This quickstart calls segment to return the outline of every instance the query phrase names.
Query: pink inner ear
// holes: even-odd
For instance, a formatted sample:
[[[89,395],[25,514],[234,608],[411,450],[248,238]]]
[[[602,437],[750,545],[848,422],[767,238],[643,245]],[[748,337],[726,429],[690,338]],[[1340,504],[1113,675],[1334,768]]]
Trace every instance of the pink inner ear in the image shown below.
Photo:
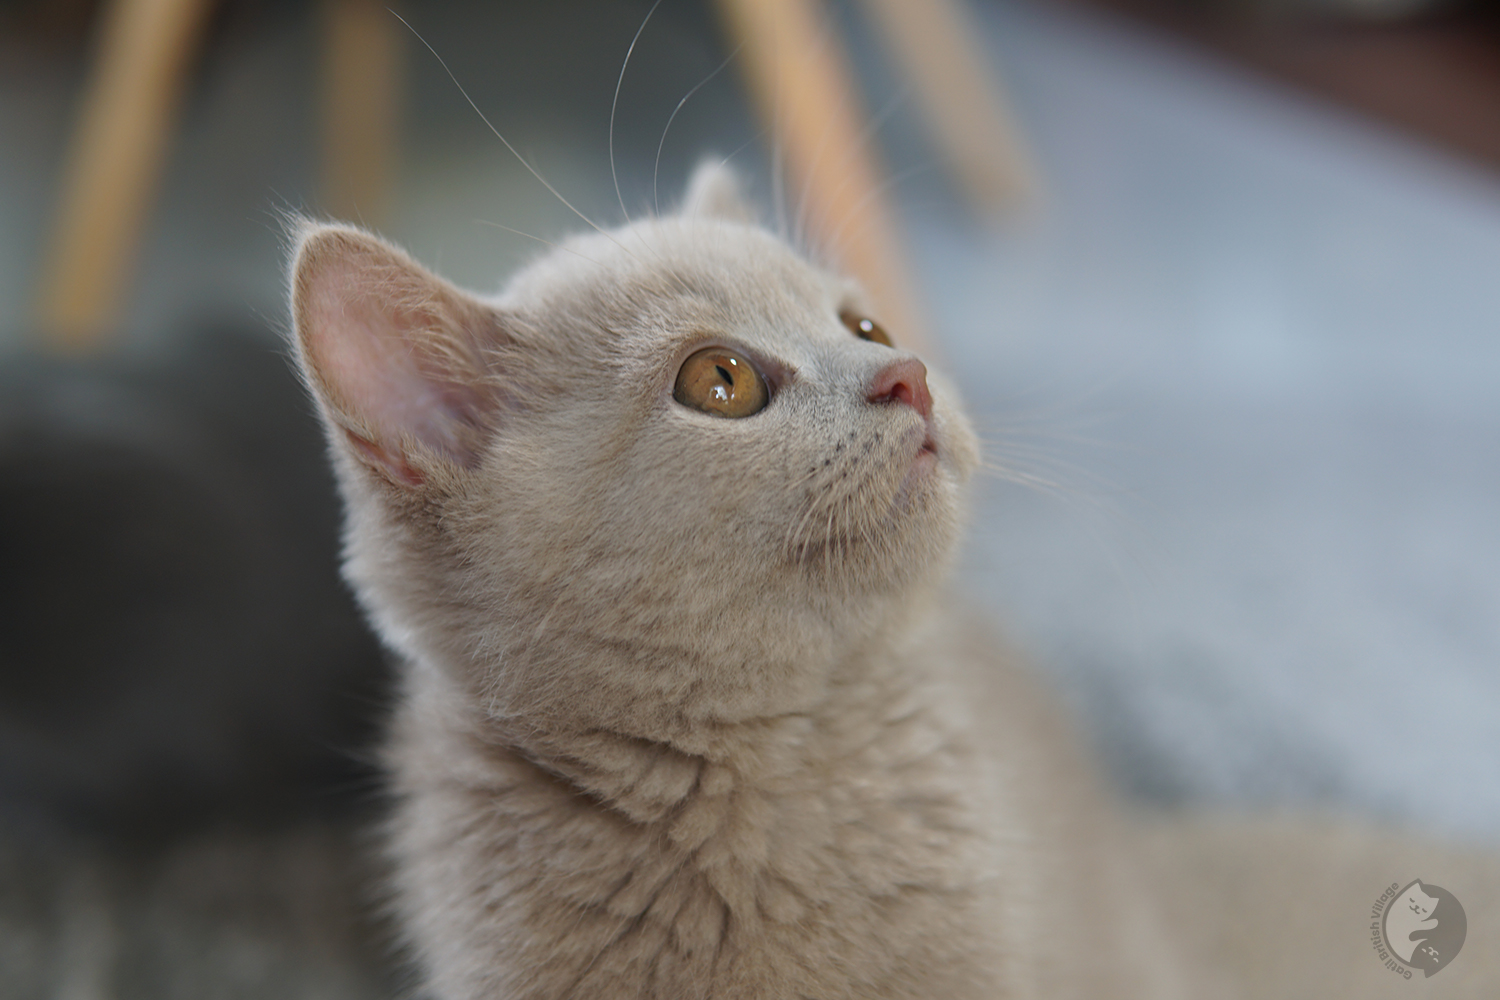
[[[398,452],[393,452],[350,430],[344,429],[345,437],[356,452],[369,462],[385,469],[399,482],[409,486],[420,486],[426,479],[425,473],[414,467]]]
[[[459,343],[470,334],[463,327],[464,314],[484,307],[455,301],[460,293],[365,237],[352,237],[339,233],[321,253],[308,254],[299,330],[308,359],[336,411],[343,411],[370,434],[369,438],[345,426],[357,454],[384,467],[399,480],[414,484],[423,478],[416,469],[421,457],[408,453],[413,442],[462,465],[472,465],[476,458],[474,438],[483,417],[483,374],[463,360],[478,346]],[[349,246],[354,238],[368,244]]]

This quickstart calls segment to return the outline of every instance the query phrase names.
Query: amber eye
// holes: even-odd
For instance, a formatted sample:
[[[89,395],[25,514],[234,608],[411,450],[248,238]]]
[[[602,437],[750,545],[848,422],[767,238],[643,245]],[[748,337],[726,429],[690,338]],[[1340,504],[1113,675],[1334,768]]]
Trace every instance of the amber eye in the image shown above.
[[[888,347],[894,347],[893,342],[881,326],[867,317],[846,310],[840,313],[840,318],[846,327],[862,339],[881,344]]]
[[[694,353],[683,364],[677,376],[673,396],[679,403],[715,416],[730,418],[747,417],[762,410],[769,402],[769,394],[765,381],[748,359],[727,348],[709,347]]]

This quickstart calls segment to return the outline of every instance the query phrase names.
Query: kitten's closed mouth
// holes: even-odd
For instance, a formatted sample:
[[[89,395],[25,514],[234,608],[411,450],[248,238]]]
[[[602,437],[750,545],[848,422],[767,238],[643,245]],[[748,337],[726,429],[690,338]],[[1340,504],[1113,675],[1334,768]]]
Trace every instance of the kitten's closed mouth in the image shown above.
[[[937,437],[930,417],[924,415],[920,429],[922,436],[921,445],[915,457],[919,460],[923,460],[924,456],[930,455],[935,458],[939,453]]]
[[[939,452],[936,438],[930,426],[924,425],[921,429],[921,443],[911,458],[911,464],[903,485],[903,492],[913,484],[918,477],[926,474],[936,467],[939,460]],[[918,436],[915,428],[912,437]]]
[[[925,432],[919,436],[915,427],[912,437],[920,441],[920,445],[906,454],[910,455],[908,468],[891,502],[893,512],[907,509],[918,494],[925,492],[926,483],[935,473],[939,463],[939,454],[936,441],[930,430],[926,428],[919,429]]]

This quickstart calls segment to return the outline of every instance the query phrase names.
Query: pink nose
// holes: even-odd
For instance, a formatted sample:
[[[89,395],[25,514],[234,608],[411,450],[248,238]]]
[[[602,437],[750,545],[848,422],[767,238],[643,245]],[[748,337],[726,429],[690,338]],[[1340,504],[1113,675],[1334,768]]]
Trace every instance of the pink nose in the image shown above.
[[[879,371],[872,381],[866,397],[871,403],[903,403],[912,407],[925,419],[931,418],[931,399],[926,380],[927,370],[922,362],[913,357],[894,362]]]

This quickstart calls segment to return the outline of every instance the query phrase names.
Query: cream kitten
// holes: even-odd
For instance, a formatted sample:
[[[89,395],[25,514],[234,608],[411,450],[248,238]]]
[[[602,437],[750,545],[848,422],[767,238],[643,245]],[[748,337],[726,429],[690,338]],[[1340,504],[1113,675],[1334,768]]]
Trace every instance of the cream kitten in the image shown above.
[[[725,168],[699,169],[679,214],[569,240],[487,299],[461,292],[378,239],[349,226],[302,225],[291,280],[298,360],[320,403],[347,507],[346,572],[404,670],[400,708],[388,756],[399,804],[390,831],[399,914],[432,994],[440,998],[866,998],[1201,997],[1217,995],[1173,950],[1181,940],[1211,953],[1234,934],[1232,893],[1277,875],[1275,867],[1217,881],[1200,873],[1219,858],[1250,859],[1254,845],[1176,826],[1147,839],[1141,876],[1129,838],[1046,703],[999,655],[992,640],[954,615],[938,589],[958,538],[964,485],[977,464],[976,442],[949,384],[885,340],[861,291],[754,226]],[[1350,938],[1360,945],[1366,902],[1348,912]],[[1372,981],[1389,974],[1363,952]],[[1284,883],[1275,898],[1303,898]],[[1381,868],[1370,896],[1391,880]]]

